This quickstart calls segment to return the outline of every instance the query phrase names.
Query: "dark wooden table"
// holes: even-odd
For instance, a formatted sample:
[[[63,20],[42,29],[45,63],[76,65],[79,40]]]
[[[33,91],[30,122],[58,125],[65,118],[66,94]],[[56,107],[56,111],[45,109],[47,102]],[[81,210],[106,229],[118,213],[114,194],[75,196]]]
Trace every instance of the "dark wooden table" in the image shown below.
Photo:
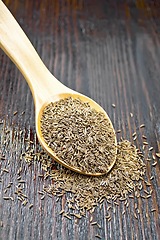
[[[116,130],[121,129],[121,133],[116,138],[123,137],[133,142],[132,134],[136,131],[138,138],[134,142],[138,148],[142,148],[142,135],[146,134],[149,145],[154,147],[153,153],[160,152],[160,1],[141,0],[137,1],[129,0],[124,1],[84,0],[3,0],[17,20],[29,38],[47,67],[62,83],[90,97],[100,104],[108,113]],[[112,217],[109,223],[105,218],[105,201],[102,210],[96,209],[94,213],[94,219],[102,225],[101,229],[95,228],[89,224],[90,213],[76,223],[59,215],[62,206],[65,206],[65,197],[56,202],[54,197],[42,200],[38,190],[42,189],[43,183],[49,181],[37,177],[42,171],[41,164],[35,163],[29,167],[25,162],[20,160],[20,155],[26,148],[26,139],[33,141],[33,147],[37,150],[41,148],[36,137],[34,116],[35,112],[32,94],[25,80],[17,68],[5,54],[0,49],[0,122],[0,155],[5,154],[6,160],[0,159],[0,168],[9,170],[0,176],[0,225],[0,239],[7,240],[46,239],[61,240],[94,240],[96,234],[102,235],[102,239],[133,239],[160,240],[160,218],[159,214],[160,206],[160,174],[159,163],[155,166],[145,160],[146,166],[146,174],[145,179],[150,182],[153,190],[152,196],[149,200],[139,199],[137,203],[141,213],[135,219],[133,209],[136,199],[131,199],[126,214],[122,215],[121,208]],[[17,171],[22,168],[21,176],[25,183],[25,191],[30,202],[25,206],[16,198],[8,201],[2,198],[7,195],[4,192],[9,182],[13,182],[13,186],[8,189],[8,194],[13,195],[17,184]],[[28,210],[29,203],[34,203],[34,208]],[[139,126],[144,123],[146,127],[140,130]],[[6,129],[10,131],[6,137]],[[20,113],[25,110],[25,115]],[[154,180],[149,180],[152,175]],[[36,174],[36,180],[32,180]],[[112,104],[117,106],[113,109]],[[155,213],[150,211],[156,209]]]

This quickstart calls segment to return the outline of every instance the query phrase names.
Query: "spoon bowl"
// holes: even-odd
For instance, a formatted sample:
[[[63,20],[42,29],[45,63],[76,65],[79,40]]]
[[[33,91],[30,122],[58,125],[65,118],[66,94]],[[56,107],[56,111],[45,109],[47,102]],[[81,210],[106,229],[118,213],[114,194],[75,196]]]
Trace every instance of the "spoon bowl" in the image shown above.
[[[32,45],[27,37],[15,19],[7,8],[1,0],[0,1],[0,46],[3,50],[19,69],[27,81],[32,93],[34,99],[35,107],[35,116],[36,132],[40,143],[47,153],[56,161],[65,167],[72,170],[82,174],[94,176],[99,176],[105,174],[110,171],[114,165],[116,160],[116,155],[113,160],[107,171],[107,172],[99,172],[95,173],[87,172],[83,172],[79,169],[69,165],[56,156],[52,149],[46,144],[43,138],[41,131],[41,117],[43,110],[46,106],[52,102],[60,101],[60,99],[64,99],[70,96],[74,99],[78,98],[84,102],[89,102],[90,106],[99,112],[103,112],[110,123],[115,134],[114,128],[110,119],[106,112],[93,100],[65,86],[56,79],[45,66]],[[115,145],[117,145],[116,135],[115,137]]]

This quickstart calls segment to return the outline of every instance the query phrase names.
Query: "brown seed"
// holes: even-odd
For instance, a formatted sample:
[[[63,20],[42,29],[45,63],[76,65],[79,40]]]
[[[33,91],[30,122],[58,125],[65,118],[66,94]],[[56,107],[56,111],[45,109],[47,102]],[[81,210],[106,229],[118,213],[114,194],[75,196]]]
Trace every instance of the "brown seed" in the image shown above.
[[[9,173],[9,171],[7,169],[3,168],[2,171],[5,172]]]
[[[122,130],[117,130],[116,133],[120,133],[121,131]]]
[[[71,220],[71,217],[66,214],[64,214],[64,218],[65,217]]]
[[[62,209],[59,213],[60,216],[62,214],[66,211],[63,210]]]
[[[97,225],[100,229],[101,227],[101,225],[97,223]]]
[[[147,198],[151,197],[150,193],[148,196],[147,194]]]
[[[125,212],[125,209],[122,213],[122,216]]]
[[[16,115],[18,111],[16,111],[15,110],[14,115]]]
[[[151,212],[157,211],[156,210],[156,209],[152,209]]]
[[[25,200],[22,202],[22,206],[23,204],[24,206],[28,203],[27,200]]]
[[[146,139],[148,138],[144,135],[142,135],[142,138]]]
[[[78,214],[74,214],[75,216],[76,217],[80,219],[82,217]]]
[[[151,147],[147,150],[152,151],[153,149],[153,147]]]
[[[92,222],[91,225],[96,225],[98,223],[96,222]]]
[[[38,193],[43,195],[44,193],[40,191],[38,191]]]
[[[136,136],[133,138],[134,142],[137,138],[137,136]]]
[[[157,162],[155,162],[151,165],[154,166],[158,165],[157,164]]]
[[[137,216],[135,212],[134,215],[137,220]]]
[[[11,198],[7,197],[3,197],[4,200],[9,200]]]
[[[45,197],[45,196],[44,194],[41,198],[42,201]]]
[[[160,157],[160,153],[156,153],[156,155],[159,159]]]
[[[99,235],[96,235],[94,236],[100,239],[103,238]]]
[[[22,202],[23,201],[22,198],[18,197],[16,198]]]

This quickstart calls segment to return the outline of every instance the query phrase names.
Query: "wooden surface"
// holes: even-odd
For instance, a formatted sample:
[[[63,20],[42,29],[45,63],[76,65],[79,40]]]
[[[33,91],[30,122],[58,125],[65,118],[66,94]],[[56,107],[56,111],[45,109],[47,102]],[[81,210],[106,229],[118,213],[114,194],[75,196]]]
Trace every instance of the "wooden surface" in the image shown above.
[[[120,129],[123,131],[117,137],[119,141],[121,136],[133,142],[132,133],[137,131],[138,137],[134,143],[142,149],[142,135],[146,134],[149,145],[154,147],[153,152],[160,152],[160,26],[160,1],[138,1],[72,0],[57,0],[28,0],[24,1],[16,0],[5,0],[4,2],[15,17],[31,41],[47,67],[59,80],[67,86],[92,98],[106,110],[111,119],[116,130]],[[49,183],[50,180],[44,180],[37,177],[42,171],[41,164],[35,163],[29,167],[25,162],[20,160],[20,156],[27,146],[25,139],[32,140],[35,150],[41,149],[35,134],[34,103],[30,90],[24,78],[15,66],[0,49],[0,122],[0,154],[6,154],[6,160],[0,160],[0,169],[6,168],[9,172],[4,172],[0,179],[0,219],[3,223],[3,227],[0,226],[0,239],[7,240],[45,239],[64,240],[90,240],[95,239],[96,234],[102,235],[102,239],[152,239],[156,240],[160,239],[160,176],[159,163],[155,166],[146,161],[146,173],[145,180],[150,181],[153,191],[152,197],[148,200],[138,199],[131,200],[125,215],[122,215],[123,203],[119,207],[117,213],[113,214],[110,223],[105,220],[107,203],[104,202],[102,210],[96,209],[93,216],[96,221],[101,224],[102,229],[91,226],[89,222],[90,215],[87,211],[86,216],[75,223],[74,219],[70,220],[58,215],[63,205],[67,212],[66,197],[56,203],[55,198],[46,198],[42,201],[38,190],[42,190],[43,182]],[[28,197],[29,203],[33,203],[34,207],[29,210],[28,205],[24,206],[15,198],[13,202],[4,200],[4,192],[9,182],[13,182],[13,187],[8,188],[8,194],[14,196],[14,192],[18,183],[17,178],[17,170],[22,167],[21,178],[26,181],[24,192]],[[133,206],[136,202],[140,210],[139,216],[135,220]],[[6,129],[10,129],[5,145]],[[144,122],[145,128],[141,129],[138,127]],[[116,108],[111,107],[114,102]],[[150,212],[154,208],[157,212]],[[133,118],[129,114],[133,112]],[[21,136],[20,130],[24,130]],[[26,113],[21,115],[22,110]],[[151,182],[150,176],[154,177]],[[14,115],[15,110],[19,112]],[[36,179],[32,180],[35,175]]]

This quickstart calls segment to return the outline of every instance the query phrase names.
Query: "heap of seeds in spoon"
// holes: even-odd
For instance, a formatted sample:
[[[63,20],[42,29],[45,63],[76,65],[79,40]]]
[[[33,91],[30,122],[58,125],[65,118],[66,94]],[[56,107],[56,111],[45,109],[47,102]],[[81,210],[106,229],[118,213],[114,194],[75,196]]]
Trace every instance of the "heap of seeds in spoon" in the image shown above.
[[[88,102],[83,102],[79,99],[74,99],[71,97],[67,97],[69,98],[52,103],[45,107],[42,114],[41,119],[41,130],[44,140],[47,144],[55,153],[62,161],[71,166],[79,169],[84,172],[93,172],[91,173],[100,172],[107,172],[114,161],[117,149],[116,150],[115,137],[115,133],[110,121],[105,117],[104,113],[97,111],[90,106]]]

